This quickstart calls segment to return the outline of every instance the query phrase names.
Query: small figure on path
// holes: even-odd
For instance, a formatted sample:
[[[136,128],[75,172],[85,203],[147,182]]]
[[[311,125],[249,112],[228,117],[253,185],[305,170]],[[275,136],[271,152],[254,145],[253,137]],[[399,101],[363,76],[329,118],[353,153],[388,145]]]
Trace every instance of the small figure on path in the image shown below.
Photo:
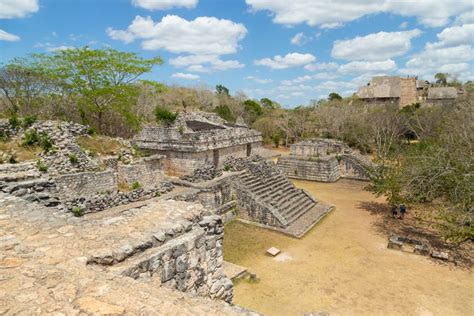
[[[400,219],[404,219],[404,216],[406,212],[406,208],[405,205],[401,204],[403,205],[400,205]]]
[[[393,205],[391,209],[393,219],[394,218],[398,217],[397,216],[398,211],[397,213],[397,207]]]

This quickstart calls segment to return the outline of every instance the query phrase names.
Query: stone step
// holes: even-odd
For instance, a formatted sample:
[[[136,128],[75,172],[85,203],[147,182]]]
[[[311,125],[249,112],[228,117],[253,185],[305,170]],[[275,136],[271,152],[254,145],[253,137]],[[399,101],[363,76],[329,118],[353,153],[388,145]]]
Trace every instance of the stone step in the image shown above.
[[[301,198],[301,197],[300,193],[296,190],[287,198],[289,199],[281,199],[274,202],[275,207],[277,207],[280,212],[284,212],[287,208],[289,208]]]
[[[276,181],[263,185],[265,186],[260,187],[257,189],[253,190],[253,193],[257,195],[260,195],[266,192],[272,192],[276,190],[283,185],[284,185],[288,182],[287,181],[285,178],[281,178]]]
[[[315,204],[314,202],[308,199],[298,207],[289,212],[288,214],[284,215],[290,225],[293,222],[312,208]]]
[[[289,189],[291,190],[287,190],[281,195],[277,198],[272,201],[276,203],[282,205],[290,200],[292,200],[295,196],[299,195],[299,189],[293,188]]]
[[[292,184],[287,182],[274,189],[269,195],[266,195],[267,198],[272,199],[277,199],[281,197],[289,194],[294,190],[294,186],[290,185]]]
[[[301,196],[297,196],[297,197],[292,204],[287,206],[286,208],[281,211],[281,214],[286,218],[290,217],[291,214],[295,212],[307,202],[307,199],[302,198]]]

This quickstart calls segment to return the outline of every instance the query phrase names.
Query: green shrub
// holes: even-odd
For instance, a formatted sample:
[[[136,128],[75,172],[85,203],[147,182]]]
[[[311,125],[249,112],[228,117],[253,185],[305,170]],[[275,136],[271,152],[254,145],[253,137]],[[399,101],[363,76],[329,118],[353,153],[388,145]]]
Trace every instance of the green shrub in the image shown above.
[[[220,105],[215,108],[214,111],[216,113],[223,119],[229,122],[234,122],[236,121],[236,117],[232,114],[232,112],[228,106],[224,104],[225,105]]]
[[[40,172],[47,172],[48,169],[46,165],[40,160],[38,160],[36,164],[37,167]]]
[[[96,134],[96,129],[92,127],[88,127],[86,132],[87,132],[88,135],[92,135],[91,136]]]
[[[25,129],[31,126],[37,121],[37,117],[35,115],[31,115],[23,118],[22,127]]]
[[[21,126],[21,121],[16,115],[12,115],[9,119],[9,125],[14,128],[17,128]]]
[[[161,195],[162,194],[158,191],[156,192],[155,193],[155,197],[160,197]]]
[[[137,181],[133,182],[131,188],[133,189],[131,190],[136,190],[140,188],[141,188],[141,184]]]
[[[29,147],[34,146],[39,144],[40,139],[38,133],[33,129],[26,131],[23,136],[21,145],[24,147]]]
[[[72,209],[72,213],[75,215],[73,216],[79,217],[83,215],[84,211],[82,208],[75,206],[77,207],[73,207]]]
[[[48,134],[44,133],[43,132],[40,136],[40,144],[44,151],[45,152],[49,152],[53,146],[54,144],[52,140],[51,139]]]
[[[161,106],[156,106],[154,110],[155,118],[157,123],[163,123],[167,125],[170,125],[176,120],[178,113],[174,113]]]
[[[339,163],[342,159],[342,157],[338,155],[336,155],[336,159]]]
[[[17,159],[17,158],[15,153],[11,153],[8,159],[8,162],[12,164],[14,164],[18,162]]]
[[[69,156],[69,161],[73,164],[74,164],[78,163],[78,159],[77,155],[73,153],[69,153],[68,158]]]

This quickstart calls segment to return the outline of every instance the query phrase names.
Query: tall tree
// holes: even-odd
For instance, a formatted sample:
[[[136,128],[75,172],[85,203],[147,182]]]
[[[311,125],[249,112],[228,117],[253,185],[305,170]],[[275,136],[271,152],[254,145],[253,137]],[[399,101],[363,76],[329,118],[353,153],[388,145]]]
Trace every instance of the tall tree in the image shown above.
[[[220,85],[216,85],[216,94],[221,95],[230,96],[230,92],[228,88],[223,85],[219,84]]]
[[[85,47],[81,48],[64,50],[56,52],[51,55],[36,55],[43,63],[54,77],[64,82],[64,88],[78,97],[80,110],[87,115],[95,116],[99,130],[103,130],[104,114],[112,110],[118,112],[126,119],[130,121],[134,120],[131,110],[131,104],[134,104],[139,92],[139,87],[133,83],[143,74],[151,71],[153,66],[162,64],[162,59],[158,57],[147,59],[142,58],[135,53],[121,52],[113,49],[95,50]]]

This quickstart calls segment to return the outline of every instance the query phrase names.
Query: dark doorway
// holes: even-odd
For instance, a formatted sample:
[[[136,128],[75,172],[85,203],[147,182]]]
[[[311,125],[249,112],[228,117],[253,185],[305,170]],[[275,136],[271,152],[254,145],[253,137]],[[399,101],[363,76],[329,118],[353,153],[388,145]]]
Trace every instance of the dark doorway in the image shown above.
[[[214,149],[213,152],[213,160],[214,166],[216,166],[217,167],[219,163],[219,151],[218,149]]]
[[[247,156],[248,158],[251,154],[251,144],[249,144],[251,143],[247,144]]]

